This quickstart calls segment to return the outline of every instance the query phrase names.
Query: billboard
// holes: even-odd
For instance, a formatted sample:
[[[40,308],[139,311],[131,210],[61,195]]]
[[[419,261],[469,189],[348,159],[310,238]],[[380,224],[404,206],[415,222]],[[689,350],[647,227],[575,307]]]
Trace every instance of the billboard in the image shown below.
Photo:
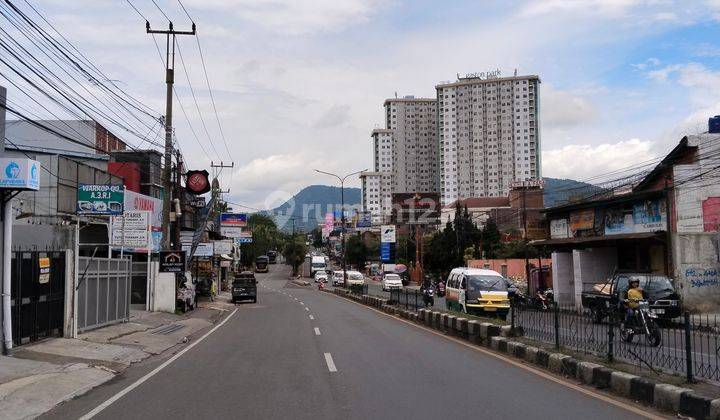
[[[622,208],[615,208],[607,210],[605,213],[604,228],[604,234],[607,235],[621,234],[634,233],[634,221],[632,212],[626,211]]]
[[[220,234],[223,236],[230,238],[236,238],[241,237],[241,236],[243,232],[243,228],[238,226],[221,226],[220,229]]]
[[[381,243],[396,243],[396,227],[393,225],[382,225],[381,228]]]
[[[151,248],[153,244],[150,225],[151,212],[145,211],[131,211],[125,213],[121,216],[113,216],[111,219],[111,242],[113,246],[120,246],[126,248],[139,248],[144,249]]]
[[[142,194],[126,189],[124,193],[124,212],[137,211],[147,211],[151,212],[151,224],[153,228],[162,229],[162,223],[163,225],[162,217],[163,203],[161,199],[156,198]]]
[[[652,200],[645,200],[634,204],[632,214],[635,232],[647,232],[664,231],[667,227],[667,221],[665,205],[665,201],[661,199],[656,199]]]
[[[583,210],[575,211],[570,214],[570,229],[574,237],[575,232],[582,230],[592,230],[594,227],[594,209]]]
[[[550,221],[550,238],[554,239],[570,238],[569,231],[568,219],[563,218],[564,219],[554,219]]]
[[[220,226],[228,226],[243,227],[247,226],[247,214],[241,213],[222,213],[220,216]]]
[[[21,190],[39,190],[39,173],[40,165],[37,161],[25,158],[0,158],[0,189]]]

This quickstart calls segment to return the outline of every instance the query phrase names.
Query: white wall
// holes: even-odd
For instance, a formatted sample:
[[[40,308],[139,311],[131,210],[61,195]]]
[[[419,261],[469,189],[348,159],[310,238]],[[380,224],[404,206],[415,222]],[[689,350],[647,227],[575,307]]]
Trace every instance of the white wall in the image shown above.
[[[709,312],[717,312],[720,307],[720,264],[718,260],[720,256],[720,235],[716,231],[707,233],[673,234],[673,263],[675,274],[674,278],[678,289],[683,299],[683,303],[686,308],[694,311]]]
[[[155,279],[152,283],[152,290],[153,298],[151,301],[151,311],[170,312],[171,314],[175,312],[176,299],[175,286],[175,273],[159,273],[159,262],[152,262],[151,269],[151,273]]]
[[[575,303],[574,298],[575,294],[574,289],[574,277],[573,254],[570,252],[553,252],[551,256],[552,262],[552,273],[553,289],[556,301],[562,305],[570,305]]]
[[[614,247],[606,247],[602,248],[592,248],[580,250],[573,250],[574,288],[576,306],[581,304],[581,292],[591,290],[595,284],[604,283],[613,273],[618,265],[617,256],[617,249]]]

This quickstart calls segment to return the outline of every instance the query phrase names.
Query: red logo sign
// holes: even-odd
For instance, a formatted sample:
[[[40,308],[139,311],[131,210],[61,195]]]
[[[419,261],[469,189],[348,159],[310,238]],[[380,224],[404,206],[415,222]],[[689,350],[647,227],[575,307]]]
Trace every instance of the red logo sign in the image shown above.
[[[206,193],[210,190],[209,175],[207,171],[204,170],[200,171],[187,171],[187,180],[186,185],[187,189],[196,194],[202,194]]]

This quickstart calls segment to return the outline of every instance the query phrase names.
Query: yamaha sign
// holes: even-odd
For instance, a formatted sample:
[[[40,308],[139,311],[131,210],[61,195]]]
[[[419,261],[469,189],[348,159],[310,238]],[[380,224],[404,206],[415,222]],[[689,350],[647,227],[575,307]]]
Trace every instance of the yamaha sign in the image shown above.
[[[0,158],[0,189],[17,190],[39,190],[39,170],[40,166],[39,162],[31,159],[23,158]]]

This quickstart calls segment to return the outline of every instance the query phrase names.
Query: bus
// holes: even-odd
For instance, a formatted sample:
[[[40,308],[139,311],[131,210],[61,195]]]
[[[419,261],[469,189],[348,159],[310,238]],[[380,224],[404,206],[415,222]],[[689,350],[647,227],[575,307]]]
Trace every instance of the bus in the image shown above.
[[[264,273],[268,272],[268,268],[269,260],[268,256],[264,255],[256,258],[255,263],[255,272],[259,273],[264,272]]]

